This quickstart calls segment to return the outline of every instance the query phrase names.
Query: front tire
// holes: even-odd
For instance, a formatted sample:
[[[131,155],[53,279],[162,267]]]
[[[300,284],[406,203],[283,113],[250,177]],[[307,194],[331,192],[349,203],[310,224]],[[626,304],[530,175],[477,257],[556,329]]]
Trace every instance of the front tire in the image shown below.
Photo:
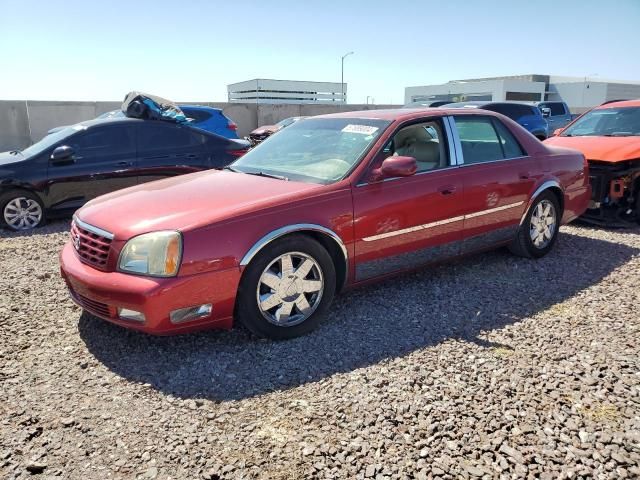
[[[557,239],[562,214],[557,197],[551,191],[545,191],[537,197],[528,212],[514,239],[508,248],[516,255],[528,258],[540,258],[547,254],[553,247]]]
[[[0,196],[0,224],[14,231],[21,231],[33,229],[43,224],[45,219],[43,204],[37,196],[27,191],[10,191]]]
[[[259,336],[278,340],[292,338],[306,334],[318,326],[332,301],[336,288],[336,274],[332,258],[324,247],[313,239],[303,235],[293,235],[274,242],[263,249],[247,266],[239,287],[236,302],[236,316],[251,332]]]

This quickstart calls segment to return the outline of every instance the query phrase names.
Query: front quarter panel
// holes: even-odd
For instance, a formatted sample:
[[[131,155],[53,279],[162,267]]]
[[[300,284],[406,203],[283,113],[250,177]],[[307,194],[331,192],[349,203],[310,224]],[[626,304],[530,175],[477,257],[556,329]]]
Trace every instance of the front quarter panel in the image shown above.
[[[351,257],[353,237],[351,189],[346,186],[288,203],[246,214],[236,218],[183,233],[184,242],[182,263],[179,275],[190,275],[208,271],[224,270],[231,268],[241,269],[240,261],[265,235],[284,227],[306,224],[318,225],[334,232],[338,235],[347,248],[348,256]]]

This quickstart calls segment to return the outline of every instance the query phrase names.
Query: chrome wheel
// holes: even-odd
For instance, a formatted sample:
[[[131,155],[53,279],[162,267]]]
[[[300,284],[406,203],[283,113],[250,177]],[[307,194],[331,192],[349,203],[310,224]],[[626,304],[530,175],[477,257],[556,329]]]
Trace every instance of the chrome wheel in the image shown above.
[[[264,270],[259,278],[257,290],[257,301],[259,310],[266,320],[275,325],[287,327],[297,325],[308,319],[320,304],[324,288],[324,281],[322,271],[319,264],[313,257],[301,252],[288,252],[274,259]]]
[[[5,205],[3,213],[4,222],[11,228],[15,230],[27,230],[36,227],[42,219],[43,212],[39,203],[32,199],[25,197],[18,197],[11,200]]]
[[[532,214],[530,222],[530,236],[534,246],[539,249],[545,248],[552,240],[556,230],[557,226],[556,210],[552,202],[546,199],[538,203]]]

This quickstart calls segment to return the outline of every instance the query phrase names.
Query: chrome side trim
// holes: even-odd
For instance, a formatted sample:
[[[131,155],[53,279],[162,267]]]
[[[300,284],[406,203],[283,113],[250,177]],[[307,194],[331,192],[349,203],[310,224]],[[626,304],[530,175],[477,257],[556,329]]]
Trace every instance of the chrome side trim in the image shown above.
[[[554,180],[550,180],[545,182],[534,192],[529,201],[526,208],[520,221],[520,225],[523,225],[530,208],[534,202],[537,197],[544,191],[550,188],[554,187],[560,189],[564,196],[564,190],[558,182]]]
[[[374,241],[395,236],[410,233],[417,231],[447,224],[463,220],[465,216],[459,216],[443,220],[420,225],[390,232],[387,232],[372,236],[363,238],[363,241],[367,242]]]
[[[459,221],[477,217],[517,207],[523,204],[524,201],[517,202],[465,215],[453,217],[446,219],[403,229],[390,232],[387,232],[372,236],[361,239],[366,242],[373,241],[414,232]]]
[[[465,219],[473,218],[489,214],[508,209],[517,207],[521,205],[525,202],[523,201],[513,203],[490,209],[477,212],[471,214],[465,215]]]
[[[454,117],[449,115],[448,117],[451,127],[454,144],[456,152],[457,165],[459,166],[464,165],[464,158],[460,139]]]
[[[261,249],[274,240],[287,234],[302,231],[313,231],[322,233],[331,237],[338,245],[342,251],[344,258],[347,273],[348,271],[348,251],[342,239],[333,231],[320,225],[314,224],[293,224],[275,230],[265,235],[253,245],[240,261],[240,266],[246,266],[255,256]]]
[[[109,239],[109,240],[113,240],[114,234],[100,228],[94,226],[82,221],[76,216],[74,214],[73,220],[77,225],[84,229],[93,233]]]

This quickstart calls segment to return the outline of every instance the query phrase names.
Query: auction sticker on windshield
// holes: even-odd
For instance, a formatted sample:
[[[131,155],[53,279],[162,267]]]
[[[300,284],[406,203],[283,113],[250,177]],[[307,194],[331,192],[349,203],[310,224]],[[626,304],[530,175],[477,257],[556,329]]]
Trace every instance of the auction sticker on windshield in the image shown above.
[[[379,129],[376,127],[365,125],[360,125],[350,124],[345,126],[342,130],[342,132],[349,133],[356,133],[366,135],[372,135]]]

